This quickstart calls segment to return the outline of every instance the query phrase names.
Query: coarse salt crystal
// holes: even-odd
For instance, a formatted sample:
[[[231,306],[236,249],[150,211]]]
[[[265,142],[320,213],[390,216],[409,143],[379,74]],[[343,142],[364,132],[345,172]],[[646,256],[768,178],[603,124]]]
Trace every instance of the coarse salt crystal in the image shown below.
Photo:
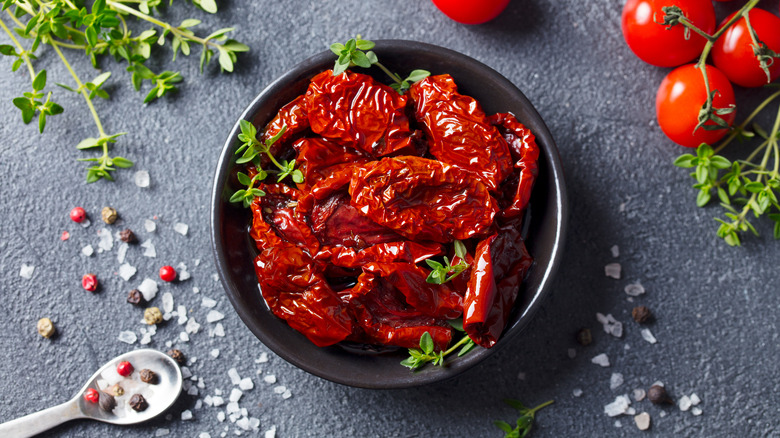
[[[646,391],[643,389],[639,388],[633,390],[633,397],[635,401],[642,401],[646,396]]]
[[[701,401],[697,394],[693,393],[689,398],[690,398],[692,406],[694,406],[698,405]]]
[[[646,328],[641,330],[641,335],[644,340],[654,345],[657,341],[653,334],[652,333],[649,329]]]
[[[197,396],[199,392],[197,387],[193,385],[187,390],[187,394],[193,396]]]
[[[193,375],[191,371],[188,367],[184,366],[183,366],[181,367],[180,367],[183,379],[187,379],[191,377]]]
[[[242,390],[250,390],[254,388],[254,385],[252,380],[248,377],[242,379],[239,383],[239,388]]]
[[[167,313],[172,312],[174,308],[174,304],[173,295],[169,292],[165,292],[162,296],[162,303],[163,311]]]
[[[601,323],[605,332],[619,338],[622,336],[623,328],[622,322],[617,321],[611,314],[605,315],[598,313],[596,315],[597,320]]]
[[[620,373],[614,373],[611,375],[610,382],[610,389],[614,390],[615,389],[616,389],[622,385],[624,381],[624,376]]]
[[[176,267],[177,274],[177,278],[179,281],[183,281],[187,280],[192,277],[188,271],[187,265],[182,262],[179,262]]]
[[[35,267],[32,265],[22,264],[19,275],[23,278],[27,279],[31,279],[34,272]]]
[[[174,231],[184,236],[186,236],[188,232],[188,225],[183,223],[178,223],[174,224]]]
[[[636,297],[641,295],[645,293],[645,290],[643,286],[638,282],[636,283],[630,284],[626,286],[625,286],[624,290],[626,294],[632,297]]]
[[[606,265],[605,266],[605,275],[612,278],[616,279],[620,279],[621,277],[621,265],[618,263],[610,263]]]
[[[236,402],[229,402],[226,407],[226,412],[229,414],[236,413],[240,412],[240,408],[238,403]]]
[[[89,257],[93,255],[94,253],[94,248],[91,246],[93,245],[86,245],[86,246],[82,248],[81,252],[83,256]]]
[[[134,182],[137,187],[142,188],[148,188],[150,184],[150,176],[147,170],[138,170],[134,175]]]
[[[225,403],[223,397],[219,396],[213,396],[212,399],[213,406],[217,407],[221,406]]]
[[[619,257],[620,253],[618,245],[613,245],[610,249],[613,258],[614,257]]]
[[[154,245],[151,240],[147,240],[140,245],[143,249],[144,247],[143,256],[151,258],[155,258],[156,256],[156,249]]]
[[[123,263],[119,268],[119,275],[123,280],[128,281],[134,276],[137,271],[137,269],[128,263]]]
[[[217,418],[219,422],[224,422],[226,416],[224,412],[221,411],[217,413]],[[222,436],[224,436],[223,434]]]
[[[630,406],[630,400],[627,395],[619,395],[613,402],[609,404],[604,406],[604,411],[608,416],[613,417],[625,414]]]
[[[249,420],[250,426],[253,430],[257,430],[259,429],[260,421],[259,419],[254,417],[250,417]]]
[[[181,332],[179,336],[180,341],[185,342],[189,342],[190,339],[188,334],[185,332]]]
[[[244,430],[248,430],[247,431],[251,429],[251,427],[249,423],[249,419],[247,417],[243,417],[238,420],[237,419],[236,426],[237,426]]]
[[[292,394],[290,390],[286,390],[282,395],[282,398],[285,399],[285,400],[290,398],[291,396],[292,398]]]
[[[214,358],[218,358],[220,353],[219,349],[213,349],[210,351],[210,355]]]
[[[212,279],[212,280],[216,282],[217,281],[219,281],[219,275],[215,273],[211,275]]]
[[[255,363],[267,363],[268,361],[268,354],[264,352],[255,360]]]
[[[210,323],[216,322],[221,320],[224,319],[224,315],[220,312],[215,310],[210,310],[206,317],[207,322]]]
[[[137,336],[134,332],[130,331],[123,331],[119,333],[118,340],[125,343],[130,344],[134,344],[137,340]]]
[[[236,369],[237,368],[230,368],[228,371],[228,376],[230,377],[232,385],[236,385],[241,382],[241,378],[239,374]]]
[[[157,428],[155,432],[155,437],[166,436],[170,434],[170,430],[165,428]]]
[[[215,307],[217,303],[216,300],[207,297],[203,297],[201,304],[202,307],[211,308]]]
[[[229,401],[232,402],[238,402],[241,398],[243,395],[243,393],[240,389],[236,388],[232,388],[229,397]]]
[[[213,331],[213,335],[219,337],[224,337],[225,335],[224,327],[221,323],[217,323]]]
[[[194,409],[199,410],[197,409],[201,409],[203,404],[202,400],[198,399],[197,401],[196,399],[196,405],[195,403]]]
[[[284,385],[280,385],[273,388],[273,392],[277,394],[281,394],[285,392],[287,389]]]
[[[687,411],[691,408],[692,404],[690,399],[688,396],[684,395],[679,399],[678,406],[681,411]]]
[[[185,327],[185,331],[190,334],[193,334],[198,332],[201,326],[200,325],[194,318],[190,318],[187,323]]]
[[[194,294],[198,294],[200,291],[201,290],[197,287],[193,287],[192,290],[192,291]]]
[[[191,411],[189,410],[184,410],[181,414],[181,420],[185,421],[190,420],[193,418],[193,415]]]
[[[198,438],[212,438],[210,434],[207,432],[201,432],[198,436]]]
[[[609,367],[610,363],[607,355],[603,353],[592,358],[591,362],[595,364],[599,365],[603,367]]]
[[[643,431],[649,429],[651,420],[649,413],[645,412],[635,415],[634,420],[636,425],[638,429]]]
[[[266,430],[264,434],[264,438],[275,438],[276,436],[276,427],[274,424],[270,429]]]
[[[81,228],[87,228],[91,225],[91,221],[87,218],[82,222],[79,224],[83,227]]]
[[[702,414],[703,412],[701,408],[697,407],[693,407],[691,410],[692,415],[697,416],[703,415]]]
[[[144,228],[147,232],[151,233],[155,231],[156,229],[156,223],[152,220],[148,219],[144,219]]]
[[[125,262],[126,254],[129,248],[128,244],[124,242],[123,242],[119,245],[117,253],[117,259],[118,263],[123,263]]]
[[[572,395],[575,397],[581,397],[583,393],[583,390],[579,388],[575,388],[572,392]]]
[[[263,379],[265,383],[269,384],[273,384],[276,383],[277,380],[275,375],[266,375]]]
[[[630,407],[626,410],[625,414],[628,415],[632,416],[636,414],[636,412],[635,408],[631,407]]]
[[[108,229],[103,228],[98,231],[97,235],[99,236],[98,248],[98,252],[101,253],[105,251],[110,251],[113,247],[113,237],[111,233]]]
[[[614,427],[618,428],[622,428],[622,422],[618,419],[619,420],[615,420]]]

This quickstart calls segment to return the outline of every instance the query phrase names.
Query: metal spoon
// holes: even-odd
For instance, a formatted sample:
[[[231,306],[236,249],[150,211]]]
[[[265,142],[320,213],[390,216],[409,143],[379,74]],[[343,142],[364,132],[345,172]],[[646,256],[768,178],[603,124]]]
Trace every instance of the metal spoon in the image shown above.
[[[135,424],[148,420],[162,413],[175,402],[181,392],[183,379],[178,364],[168,356],[151,348],[133,351],[116,357],[100,368],[70,401],[5,423],[0,424],[0,437],[31,437],[70,420],[86,418],[121,425]],[[135,380],[132,375],[119,384],[124,387],[135,387],[137,391],[143,391],[149,407],[141,412],[122,408],[134,392],[128,389],[122,397],[116,397],[117,407],[110,412],[101,409],[98,403],[91,403],[84,399],[83,395],[90,387],[99,390],[98,381],[103,379],[102,373],[117,366],[120,361],[129,361],[134,367]],[[136,376],[141,369],[150,369],[158,375],[157,383],[153,385],[140,382]]]

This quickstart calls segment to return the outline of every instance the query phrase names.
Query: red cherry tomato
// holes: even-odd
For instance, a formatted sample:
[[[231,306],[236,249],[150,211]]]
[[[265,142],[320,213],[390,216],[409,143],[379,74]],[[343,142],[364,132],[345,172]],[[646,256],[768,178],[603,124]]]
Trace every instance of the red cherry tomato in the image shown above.
[[[713,144],[723,137],[728,131],[727,129],[707,130],[701,128],[694,130],[698,122],[698,114],[707,97],[704,81],[700,70],[692,63],[678,68],[668,74],[659,87],[656,98],[656,111],[659,125],[668,138],[678,144],[688,147],[697,147],[702,143]],[[713,66],[707,65],[707,73],[711,91],[718,90],[713,99],[713,108],[727,108],[735,103],[733,88],[725,75]],[[736,116],[736,111],[720,116],[731,126]],[[715,125],[710,120],[706,125]]]
[[[679,24],[667,30],[666,26],[662,25],[664,14],[661,7],[677,5],[691,22],[708,34],[712,34],[715,28],[715,12],[711,0],[627,0],[622,11],[622,30],[624,38],[630,49],[641,59],[650,64],[662,67],[674,67],[692,60],[699,55],[707,42],[704,38],[692,31],[686,41],[684,27]]]
[[[735,22],[715,43],[712,50],[713,62],[717,68],[721,70],[731,82],[744,87],[758,87],[768,83],[766,73],[759,67],[759,62],[753,52],[753,44],[744,17]],[[759,40],[766,44],[769,49],[775,52],[780,52],[780,18],[764,10],[754,8],[749,13],[750,24],[755,30]],[[769,67],[771,81],[777,79],[780,74],[780,59],[775,58],[773,63]],[[721,27],[735,15],[732,14],[721,23]]]
[[[167,265],[160,268],[159,273],[160,278],[164,281],[169,282],[173,282],[176,278],[177,274],[175,270],[172,266]]]
[[[465,24],[482,24],[495,18],[505,9],[510,0],[432,0],[435,6],[452,20]]]

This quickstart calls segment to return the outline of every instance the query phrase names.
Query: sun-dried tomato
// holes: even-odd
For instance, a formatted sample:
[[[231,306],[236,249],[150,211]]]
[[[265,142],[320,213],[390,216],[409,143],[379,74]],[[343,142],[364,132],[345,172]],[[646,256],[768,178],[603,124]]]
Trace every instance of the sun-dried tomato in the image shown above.
[[[492,192],[498,190],[499,184],[512,172],[512,160],[509,149],[504,139],[490,122],[477,101],[469,96],[458,93],[455,83],[451,76],[445,74],[426,78],[416,83],[410,88],[409,93],[415,105],[415,115],[417,120],[424,128],[430,142],[428,151],[439,160],[445,163],[457,165],[475,173]]]
[[[405,113],[407,97],[399,94],[391,88],[374,80],[370,76],[351,72],[347,72],[334,76],[329,69],[319,74],[312,79],[304,98],[304,103],[312,130],[321,136],[367,152],[375,156],[384,156],[389,154],[412,153],[415,149],[412,142],[408,119]]]
[[[364,249],[341,246],[326,246],[316,254],[315,259],[328,262],[340,267],[357,268],[372,262],[383,263],[408,263],[415,264],[442,253],[442,245],[433,242],[421,243],[406,241],[375,244]]]
[[[295,142],[292,146],[297,152],[296,160],[298,167],[304,174],[304,184],[309,188],[317,182],[346,167],[367,162],[371,160],[365,153],[348,146],[344,146],[335,142],[322,138],[303,138]]]
[[[534,261],[527,251],[520,233],[512,226],[501,228],[498,233],[482,241],[477,245],[474,262],[463,305],[463,326],[468,336],[479,345],[489,349],[495,344],[504,328],[518,294],[521,283]]]
[[[536,144],[534,134],[516,119],[511,113],[499,113],[490,117],[490,123],[499,127],[499,129],[510,148],[515,170],[510,178],[508,178],[503,191],[507,193],[515,193],[510,205],[501,211],[501,217],[507,219],[518,217],[523,213],[529,202],[533,185],[538,173],[539,148]]]
[[[353,176],[350,186],[352,204],[362,214],[380,224],[392,229],[409,239],[418,240],[431,240],[445,243],[457,239],[461,240],[470,238],[490,226],[497,211],[497,206],[484,184],[459,167],[447,165],[439,161],[416,157],[393,157],[366,164]]]

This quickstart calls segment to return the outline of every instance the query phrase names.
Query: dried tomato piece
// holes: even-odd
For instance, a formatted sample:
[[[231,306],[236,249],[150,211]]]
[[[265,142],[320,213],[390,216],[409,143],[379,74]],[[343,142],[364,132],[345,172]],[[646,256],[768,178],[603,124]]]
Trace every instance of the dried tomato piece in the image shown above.
[[[407,348],[419,348],[420,338],[427,331],[432,337],[436,350],[444,350],[450,342],[452,337],[452,329],[446,322],[423,314],[410,308],[404,301],[404,297],[387,283],[369,273],[364,273],[358,278],[358,283],[352,290],[349,298],[350,310],[354,316],[355,323],[359,326],[363,333],[356,333],[347,339],[355,341],[383,345],[392,345]]]
[[[411,240],[431,240],[444,243],[457,239],[461,240],[469,238],[483,231],[491,225],[498,208],[485,185],[465,170],[455,166],[450,166],[435,160],[409,156],[403,157],[385,158],[380,161],[368,163],[353,176],[350,185],[351,203],[362,214],[379,224],[388,227]]]
[[[333,173],[351,165],[366,163],[371,159],[364,153],[351,147],[341,145],[323,138],[303,138],[295,142],[292,146],[297,152],[296,162],[304,175],[304,183],[309,187],[333,174]]]
[[[461,315],[463,307],[462,297],[446,284],[433,284],[425,282],[429,272],[414,264],[406,263],[370,263],[364,267],[364,271],[376,274],[403,294],[407,303],[416,310],[435,318],[454,319]]]
[[[336,266],[348,268],[357,268],[372,262],[387,263],[418,263],[430,257],[442,254],[442,248],[440,244],[431,242],[425,243],[420,243],[408,241],[400,241],[375,244],[364,249],[359,249],[342,246],[328,246],[323,248],[314,256],[317,261],[326,261]]]
[[[351,72],[347,72],[334,76],[329,69],[319,74],[312,79],[304,98],[304,104],[312,131],[324,137],[365,151],[375,156],[383,156],[393,153],[413,153],[415,147],[412,142],[408,119],[405,113],[407,97],[399,94],[391,88],[375,81],[370,76]]]
[[[490,348],[496,343],[504,328],[517,296],[523,279],[533,263],[532,257],[527,253],[521,234],[512,226],[501,228],[498,234],[481,241],[477,246],[471,276],[468,284],[463,307],[464,321],[463,326],[465,331],[474,342],[483,347]]]
[[[511,113],[499,113],[490,117],[490,123],[498,126],[500,131],[510,148],[515,169],[512,175],[505,183],[503,192],[514,193],[514,197],[510,204],[499,213],[503,219],[510,219],[520,216],[527,206],[530,199],[532,187],[538,174],[538,161],[540,152],[532,132],[516,119]]]
[[[279,148],[294,136],[303,132],[309,127],[309,121],[304,105],[303,94],[292,101],[282,107],[272,121],[267,124],[260,140],[265,141],[271,139],[281,131],[283,127],[286,127],[284,134],[279,138],[272,148],[271,152],[275,155]]]
[[[491,191],[497,191],[500,183],[512,172],[512,159],[506,142],[495,127],[491,124],[477,101],[469,96],[460,94],[452,77],[447,74],[427,77],[411,86],[409,93],[415,105],[415,117],[423,127],[429,139],[429,153],[444,163],[457,165],[475,173]]]
[[[298,190],[282,184],[261,184],[259,188],[265,192],[265,196],[255,199],[252,205],[254,218],[251,233],[256,242],[258,249],[262,250],[277,243],[275,236],[285,241],[306,247],[310,252],[315,253],[319,248],[319,243],[301,210],[298,206],[301,194]]]

